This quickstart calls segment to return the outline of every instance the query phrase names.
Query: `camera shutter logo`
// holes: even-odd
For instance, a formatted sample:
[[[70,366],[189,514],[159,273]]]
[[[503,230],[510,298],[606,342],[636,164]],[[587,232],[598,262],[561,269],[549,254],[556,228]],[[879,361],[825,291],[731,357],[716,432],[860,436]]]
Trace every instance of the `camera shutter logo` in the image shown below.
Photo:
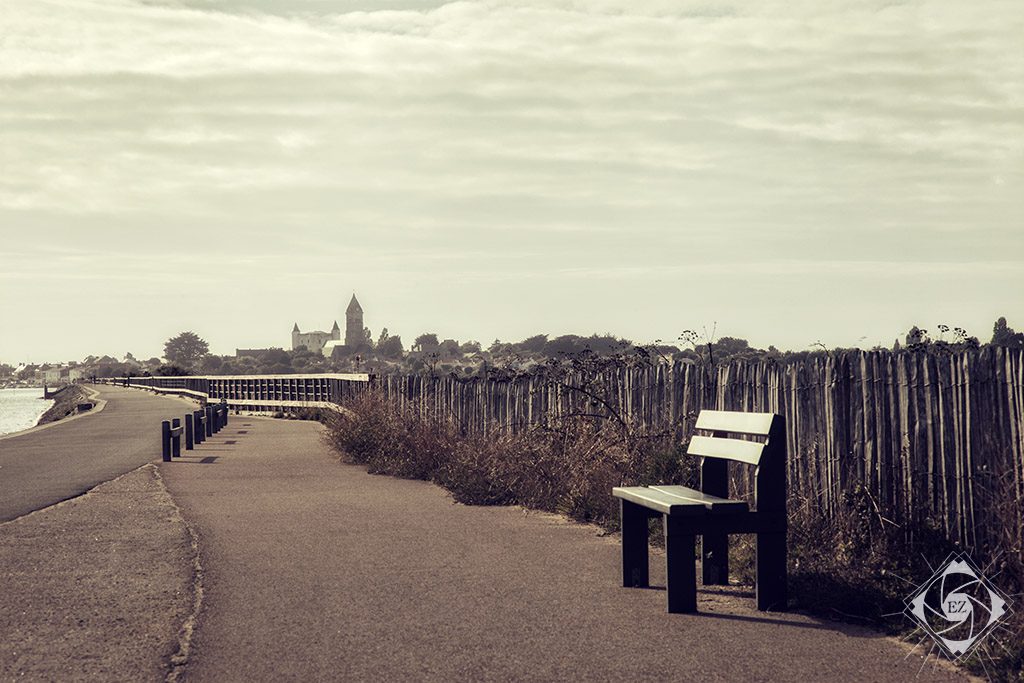
[[[906,607],[905,614],[929,634],[941,650],[953,661],[959,661],[967,656],[1009,612],[1009,601],[982,573],[966,554],[952,554],[940,566],[936,572],[905,600]]]

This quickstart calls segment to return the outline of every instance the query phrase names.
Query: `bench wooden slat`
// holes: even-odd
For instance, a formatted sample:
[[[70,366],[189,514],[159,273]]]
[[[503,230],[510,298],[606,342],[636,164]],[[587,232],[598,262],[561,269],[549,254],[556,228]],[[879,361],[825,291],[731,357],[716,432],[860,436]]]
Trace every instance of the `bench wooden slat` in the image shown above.
[[[734,500],[713,496],[691,488],[679,485],[668,485],[664,486],[653,486],[649,488],[693,502],[702,504],[712,512],[744,512],[749,510],[747,502],[739,500]]]
[[[691,438],[686,454],[738,461],[753,465],[758,465],[765,446],[763,443],[726,438],[710,437],[696,435]]]
[[[696,423],[696,429],[765,436],[769,434],[774,415],[773,413],[749,413],[726,411],[701,410]]]
[[[708,509],[702,504],[648,487],[637,486],[635,487],[616,487],[612,489],[613,495],[664,514],[675,515],[705,515]]]

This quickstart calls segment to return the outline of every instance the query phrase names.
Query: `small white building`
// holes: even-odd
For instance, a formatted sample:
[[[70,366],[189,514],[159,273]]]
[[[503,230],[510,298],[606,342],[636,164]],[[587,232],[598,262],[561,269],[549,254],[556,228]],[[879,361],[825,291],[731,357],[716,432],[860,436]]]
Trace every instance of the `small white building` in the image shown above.
[[[345,341],[335,339],[326,342],[322,348],[322,353],[324,357],[330,359],[333,355],[334,349],[340,347],[345,347]]]

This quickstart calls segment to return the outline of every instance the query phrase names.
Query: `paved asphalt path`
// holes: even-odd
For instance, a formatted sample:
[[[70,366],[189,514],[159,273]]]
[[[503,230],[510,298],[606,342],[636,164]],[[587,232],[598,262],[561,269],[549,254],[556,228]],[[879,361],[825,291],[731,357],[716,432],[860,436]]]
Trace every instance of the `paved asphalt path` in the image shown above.
[[[182,416],[196,405],[182,399],[156,396],[140,390],[105,386],[96,387],[107,404],[101,412],[9,437],[0,439],[0,523],[80,494],[93,487],[161,457],[160,444],[160,421]]]
[[[157,476],[155,465],[146,465],[77,497],[0,524],[0,682],[131,682],[164,681],[179,646],[179,632],[194,608],[192,539],[179,512]]]
[[[951,681],[965,678],[916,654],[875,632],[798,615],[756,613],[751,592],[732,588],[700,591],[698,615],[666,615],[663,591],[619,588],[619,537],[599,537],[595,528],[512,507],[488,508],[455,505],[444,491],[428,483],[368,475],[363,468],[334,462],[314,423],[233,417],[228,427],[180,462],[160,464],[161,475],[185,517],[198,532],[205,596],[185,673],[187,681],[358,681],[403,680],[563,681],[586,680],[815,681]],[[652,562],[652,582],[664,584],[658,562]]]

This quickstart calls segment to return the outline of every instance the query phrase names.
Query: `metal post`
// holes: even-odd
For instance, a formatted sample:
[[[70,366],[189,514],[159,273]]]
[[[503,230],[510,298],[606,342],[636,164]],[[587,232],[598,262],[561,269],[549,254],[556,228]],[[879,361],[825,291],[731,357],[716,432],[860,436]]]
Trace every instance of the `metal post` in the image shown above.
[[[171,462],[170,426],[171,426],[169,421],[165,420],[162,422],[161,433],[162,455],[162,460],[165,462]]]
[[[171,427],[177,430],[171,440],[172,452],[172,457],[181,457],[181,435],[180,430],[181,426],[181,422],[180,418],[173,418]]]
[[[187,413],[184,418],[185,436],[185,450],[194,450],[194,415],[190,413]]]
[[[224,413],[223,417],[223,421],[224,427],[228,425],[229,418],[228,417],[229,413],[226,399],[220,399],[223,406]]]
[[[207,438],[212,437],[214,433],[214,427],[212,417],[212,407],[208,405],[205,408],[205,434]]]

